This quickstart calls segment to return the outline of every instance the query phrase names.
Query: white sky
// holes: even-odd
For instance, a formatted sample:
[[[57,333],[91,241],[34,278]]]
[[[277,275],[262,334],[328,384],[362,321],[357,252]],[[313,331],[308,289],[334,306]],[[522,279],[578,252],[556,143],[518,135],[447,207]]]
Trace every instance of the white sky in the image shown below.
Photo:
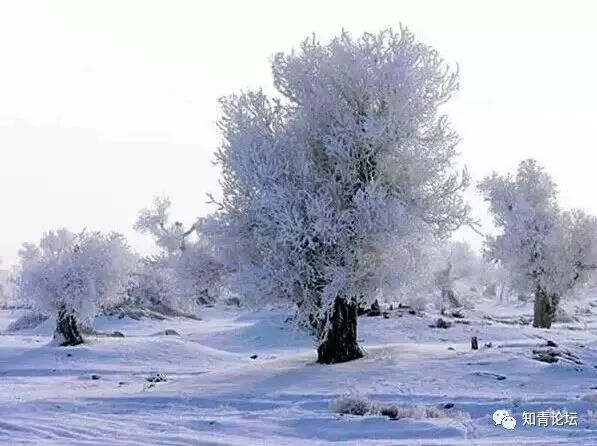
[[[590,1],[358,1],[188,1],[50,1],[0,0],[0,255],[6,265],[15,262],[22,241],[38,241],[43,232],[53,228],[117,230],[127,235],[135,248],[145,253],[151,243],[131,230],[138,210],[150,204],[153,195],[167,195],[174,201],[173,216],[187,222],[209,211],[204,194],[218,191],[217,171],[210,163],[219,138],[215,122],[218,117],[217,98],[243,88],[272,87],[268,61],[275,51],[288,50],[314,31],[324,41],[344,28],[356,34],[405,23],[424,41],[435,46],[447,60],[461,64],[461,91],[449,107],[450,118],[462,136],[461,155],[476,181],[492,170],[509,171],[524,157],[534,157],[544,164],[560,186],[562,204],[597,212],[593,189],[597,186],[595,170],[597,79],[595,10]],[[471,193],[476,214],[489,221],[478,197]]]

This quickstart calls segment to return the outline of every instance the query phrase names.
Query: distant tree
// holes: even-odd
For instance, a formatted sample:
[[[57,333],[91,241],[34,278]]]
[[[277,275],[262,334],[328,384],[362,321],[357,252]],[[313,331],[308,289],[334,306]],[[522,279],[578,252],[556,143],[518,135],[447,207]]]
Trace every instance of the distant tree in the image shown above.
[[[586,272],[594,268],[595,250],[595,237],[597,233],[597,220],[581,211],[562,212],[558,206],[556,186],[552,179],[535,160],[530,159],[521,162],[515,177],[493,174],[479,183],[479,189],[489,203],[496,227],[502,232],[496,236],[488,236],[486,242],[486,254],[490,259],[498,261],[509,271],[517,288],[535,292],[534,327],[550,328],[561,297],[581,282]]]
[[[318,363],[335,363],[362,357],[357,341],[357,307],[370,305],[378,295],[411,282],[425,260],[425,245],[434,239],[443,239],[468,220],[468,208],[461,195],[469,179],[453,169],[458,138],[438,109],[458,89],[457,74],[449,68],[434,49],[417,41],[405,27],[398,32],[388,30],[354,39],[347,32],[325,45],[312,38],[305,40],[296,52],[276,54],[273,63],[274,84],[282,97],[270,100],[262,91],[248,92],[222,99],[223,116],[220,125],[225,140],[216,157],[223,173],[223,195],[217,217],[223,227],[230,258],[235,260],[237,290],[246,297],[295,303],[300,319],[318,338]]]
[[[21,307],[26,305],[26,302],[21,301],[16,293],[15,284],[16,279],[15,274],[15,268],[14,266],[9,269],[0,269],[0,306],[17,307]]]
[[[7,289],[8,275],[8,271],[2,269],[2,260],[0,257],[0,306],[4,306],[8,304],[9,298]]]
[[[20,251],[20,274],[18,282],[20,294],[30,301],[43,313],[57,315],[56,339],[63,345],[76,345],[83,342],[80,330],[81,324],[91,319],[100,307],[116,302],[124,297],[131,273],[135,267],[138,258],[132,253],[123,237],[115,233],[87,232],[73,233],[65,229],[45,233],[38,246],[25,243]]]
[[[139,211],[138,217],[134,227],[135,230],[142,234],[148,234],[153,237],[158,247],[164,252],[170,254],[186,250],[187,241],[193,234],[196,229],[196,223],[185,229],[183,223],[178,221],[170,222],[169,210],[171,206],[171,202],[168,198],[160,197],[154,197],[154,208],[145,208]]]
[[[458,280],[471,277],[481,277],[484,273],[485,266],[480,253],[475,252],[469,243],[465,241],[451,241],[443,248],[442,252],[445,262],[451,265],[451,271],[453,280]]]
[[[143,266],[137,273],[137,280],[130,293],[137,300],[141,300],[167,311],[179,311],[192,312],[196,305],[212,302],[219,294],[224,274],[224,267],[215,257],[213,244],[201,230],[203,220],[198,220],[187,228],[180,222],[171,223],[169,212],[171,202],[165,198],[154,198],[154,208],[140,210],[135,228],[138,232],[152,235],[159,249],[159,254],[143,259]]]
[[[462,306],[456,284],[458,284],[470,291],[478,288],[484,290],[484,294],[495,297],[498,282],[503,280],[499,267],[483,258],[480,252],[476,252],[467,241],[449,241],[440,248],[438,255],[435,277],[436,286],[440,289],[442,297],[442,306]]]

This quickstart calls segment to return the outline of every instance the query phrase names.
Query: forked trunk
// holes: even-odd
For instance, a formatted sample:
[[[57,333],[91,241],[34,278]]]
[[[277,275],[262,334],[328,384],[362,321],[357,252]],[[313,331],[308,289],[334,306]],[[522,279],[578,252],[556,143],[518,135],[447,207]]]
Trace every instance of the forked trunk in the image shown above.
[[[559,302],[559,296],[556,294],[550,294],[541,288],[538,288],[535,293],[533,326],[537,328],[550,328],[553,322]]]
[[[336,297],[325,333],[323,342],[318,346],[318,363],[329,364],[345,362],[363,357],[363,353],[357,342],[357,304],[348,302],[340,297]]]
[[[455,292],[450,288],[446,288],[441,290],[442,304],[443,306],[447,306],[449,308],[458,308],[462,307],[462,305],[456,296]]]
[[[57,322],[56,333],[55,335],[62,346],[72,346],[81,344],[84,342],[80,332],[79,326],[74,316],[70,313],[63,309],[59,311]]]

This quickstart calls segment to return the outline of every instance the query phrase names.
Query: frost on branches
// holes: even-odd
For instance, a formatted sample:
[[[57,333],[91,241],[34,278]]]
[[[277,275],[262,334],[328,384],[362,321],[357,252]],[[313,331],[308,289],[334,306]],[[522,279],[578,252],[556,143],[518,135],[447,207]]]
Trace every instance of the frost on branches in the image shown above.
[[[181,222],[170,223],[169,211],[171,204],[168,199],[155,198],[153,208],[141,210],[134,228],[141,233],[151,234],[160,250],[159,255],[144,259],[142,269],[137,272],[135,284],[131,290],[133,299],[142,305],[148,305],[165,313],[181,312],[193,313],[197,305],[211,302],[217,297],[224,272],[222,264],[217,261],[213,254],[213,245],[200,230],[203,221],[199,220],[186,229]]]
[[[417,280],[426,263],[426,248],[431,240],[444,238],[468,220],[468,207],[460,196],[469,179],[453,169],[458,137],[437,109],[458,89],[457,74],[449,68],[434,49],[421,43],[404,27],[398,32],[387,30],[375,35],[367,33],[356,39],[345,33],[324,45],[312,38],[303,42],[298,50],[276,55],[273,62],[274,83],[280,96],[270,99],[262,91],[241,93],[222,100],[223,117],[219,123],[225,139],[216,156],[223,173],[223,197],[217,218],[221,224],[228,261],[233,264],[238,291],[246,297],[295,303],[300,321],[314,332],[319,342],[318,361],[324,363],[342,362],[363,356],[357,340],[357,308]]]
[[[136,256],[132,254],[123,237],[115,233],[87,232],[73,233],[65,229],[45,233],[38,246],[25,243],[19,253],[21,261],[18,283],[20,293],[43,313],[57,315],[57,325],[55,338],[61,345],[76,345],[83,342],[80,330],[81,324],[90,320],[100,307],[115,303],[124,297],[131,273],[136,265]]]
[[[556,187],[550,176],[535,161],[529,159],[520,163],[516,176],[500,176],[495,173],[481,182],[478,187],[489,203],[495,224],[502,232],[496,236],[488,236],[486,242],[486,253],[489,258],[500,262],[511,274],[519,289],[535,292],[534,327],[550,328],[561,297],[569,292],[585,279],[585,273],[595,268],[595,237],[597,233],[597,219],[578,210],[563,213],[558,206]]]

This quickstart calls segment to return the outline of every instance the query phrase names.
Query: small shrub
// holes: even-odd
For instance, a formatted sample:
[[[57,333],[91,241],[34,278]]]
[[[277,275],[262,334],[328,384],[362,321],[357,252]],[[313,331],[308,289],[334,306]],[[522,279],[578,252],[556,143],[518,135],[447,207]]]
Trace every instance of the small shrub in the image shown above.
[[[437,406],[429,405],[407,405],[385,404],[373,401],[368,398],[358,394],[349,394],[335,399],[330,403],[330,410],[341,415],[354,415],[358,416],[373,415],[379,415],[386,416],[393,420],[408,419],[452,418],[459,419],[466,419],[470,418],[470,414],[459,411],[444,411]]]
[[[597,403],[597,392],[593,392],[583,396],[581,399],[584,401],[590,402]]]
[[[374,403],[367,398],[356,394],[350,394],[337,398],[330,403],[330,410],[341,415],[346,415],[346,414],[362,416],[369,414],[373,414],[377,411]]]

